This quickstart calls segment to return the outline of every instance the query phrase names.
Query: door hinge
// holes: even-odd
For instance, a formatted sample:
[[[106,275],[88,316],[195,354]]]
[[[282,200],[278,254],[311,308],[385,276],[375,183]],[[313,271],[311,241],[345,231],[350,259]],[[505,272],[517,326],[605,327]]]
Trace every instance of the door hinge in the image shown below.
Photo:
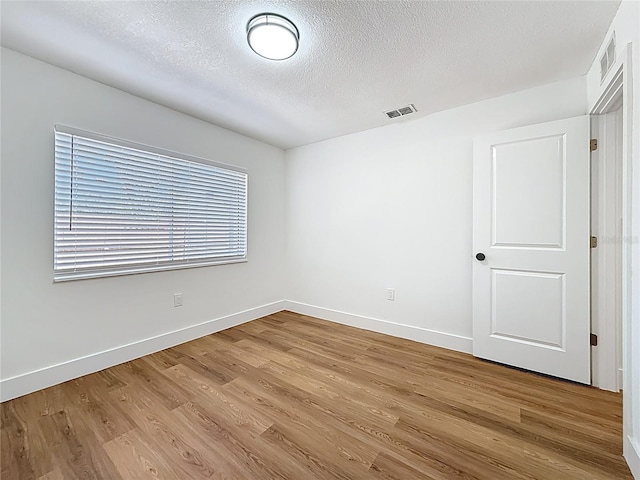
[[[598,143],[597,139],[591,139],[590,142],[590,151],[594,151],[597,150],[598,144]]]
[[[590,247],[593,248],[597,248],[598,244],[598,238],[595,236],[591,236],[590,239]]]
[[[590,336],[590,345],[593,346],[597,346],[598,344],[598,336],[595,334],[591,333]]]

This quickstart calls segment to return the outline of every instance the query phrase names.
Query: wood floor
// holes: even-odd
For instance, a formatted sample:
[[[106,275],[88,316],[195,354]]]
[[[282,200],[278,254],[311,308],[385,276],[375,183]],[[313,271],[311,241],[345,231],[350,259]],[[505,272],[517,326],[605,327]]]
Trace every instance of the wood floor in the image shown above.
[[[621,455],[621,396],[492,364],[462,354],[314,319],[289,312],[283,312],[2,404],[1,447],[1,479],[272,479],[383,479],[412,480],[427,479],[548,480],[632,479]]]

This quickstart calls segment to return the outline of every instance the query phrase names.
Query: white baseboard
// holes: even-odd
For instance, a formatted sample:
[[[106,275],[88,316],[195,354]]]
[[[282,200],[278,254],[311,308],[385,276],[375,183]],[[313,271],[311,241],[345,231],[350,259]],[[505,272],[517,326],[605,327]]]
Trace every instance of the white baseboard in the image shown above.
[[[346,325],[415,341],[466,353],[472,353],[472,338],[393,322],[387,321],[325,308],[293,301],[284,301],[285,309],[293,312],[318,318]]]
[[[632,474],[636,480],[640,480],[640,445],[632,440],[629,436],[625,436],[623,448],[624,452],[624,457],[630,469]]]
[[[259,318],[276,313],[285,309],[285,301],[278,301],[198,324],[93,354],[78,358],[9,378],[0,381],[0,401],[6,401],[48,387],[159,351],[189,341]]]
[[[387,321],[324,308],[293,301],[282,300],[191,326],[61,363],[9,378],[0,381],[0,398],[2,402],[113,366],[189,341],[284,310],[287,310],[359,328],[467,353],[472,353],[472,338]]]

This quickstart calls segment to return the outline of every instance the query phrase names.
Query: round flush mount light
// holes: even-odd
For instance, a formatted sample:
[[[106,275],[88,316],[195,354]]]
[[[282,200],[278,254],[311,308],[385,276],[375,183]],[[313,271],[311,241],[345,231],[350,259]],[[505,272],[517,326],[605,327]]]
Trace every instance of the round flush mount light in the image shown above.
[[[299,36],[299,32],[295,25],[285,17],[279,15],[267,13],[263,13],[255,16],[247,23],[247,40],[250,46],[255,53],[265,58],[273,60],[283,60],[291,57],[298,50]]]

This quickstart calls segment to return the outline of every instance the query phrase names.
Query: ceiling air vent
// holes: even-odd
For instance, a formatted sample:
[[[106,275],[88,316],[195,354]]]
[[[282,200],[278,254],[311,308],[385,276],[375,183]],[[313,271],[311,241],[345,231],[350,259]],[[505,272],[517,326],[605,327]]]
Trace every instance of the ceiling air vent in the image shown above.
[[[417,112],[417,110],[413,104],[410,104],[410,105],[393,110],[388,111],[384,112],[389,118],[395,118]]]

